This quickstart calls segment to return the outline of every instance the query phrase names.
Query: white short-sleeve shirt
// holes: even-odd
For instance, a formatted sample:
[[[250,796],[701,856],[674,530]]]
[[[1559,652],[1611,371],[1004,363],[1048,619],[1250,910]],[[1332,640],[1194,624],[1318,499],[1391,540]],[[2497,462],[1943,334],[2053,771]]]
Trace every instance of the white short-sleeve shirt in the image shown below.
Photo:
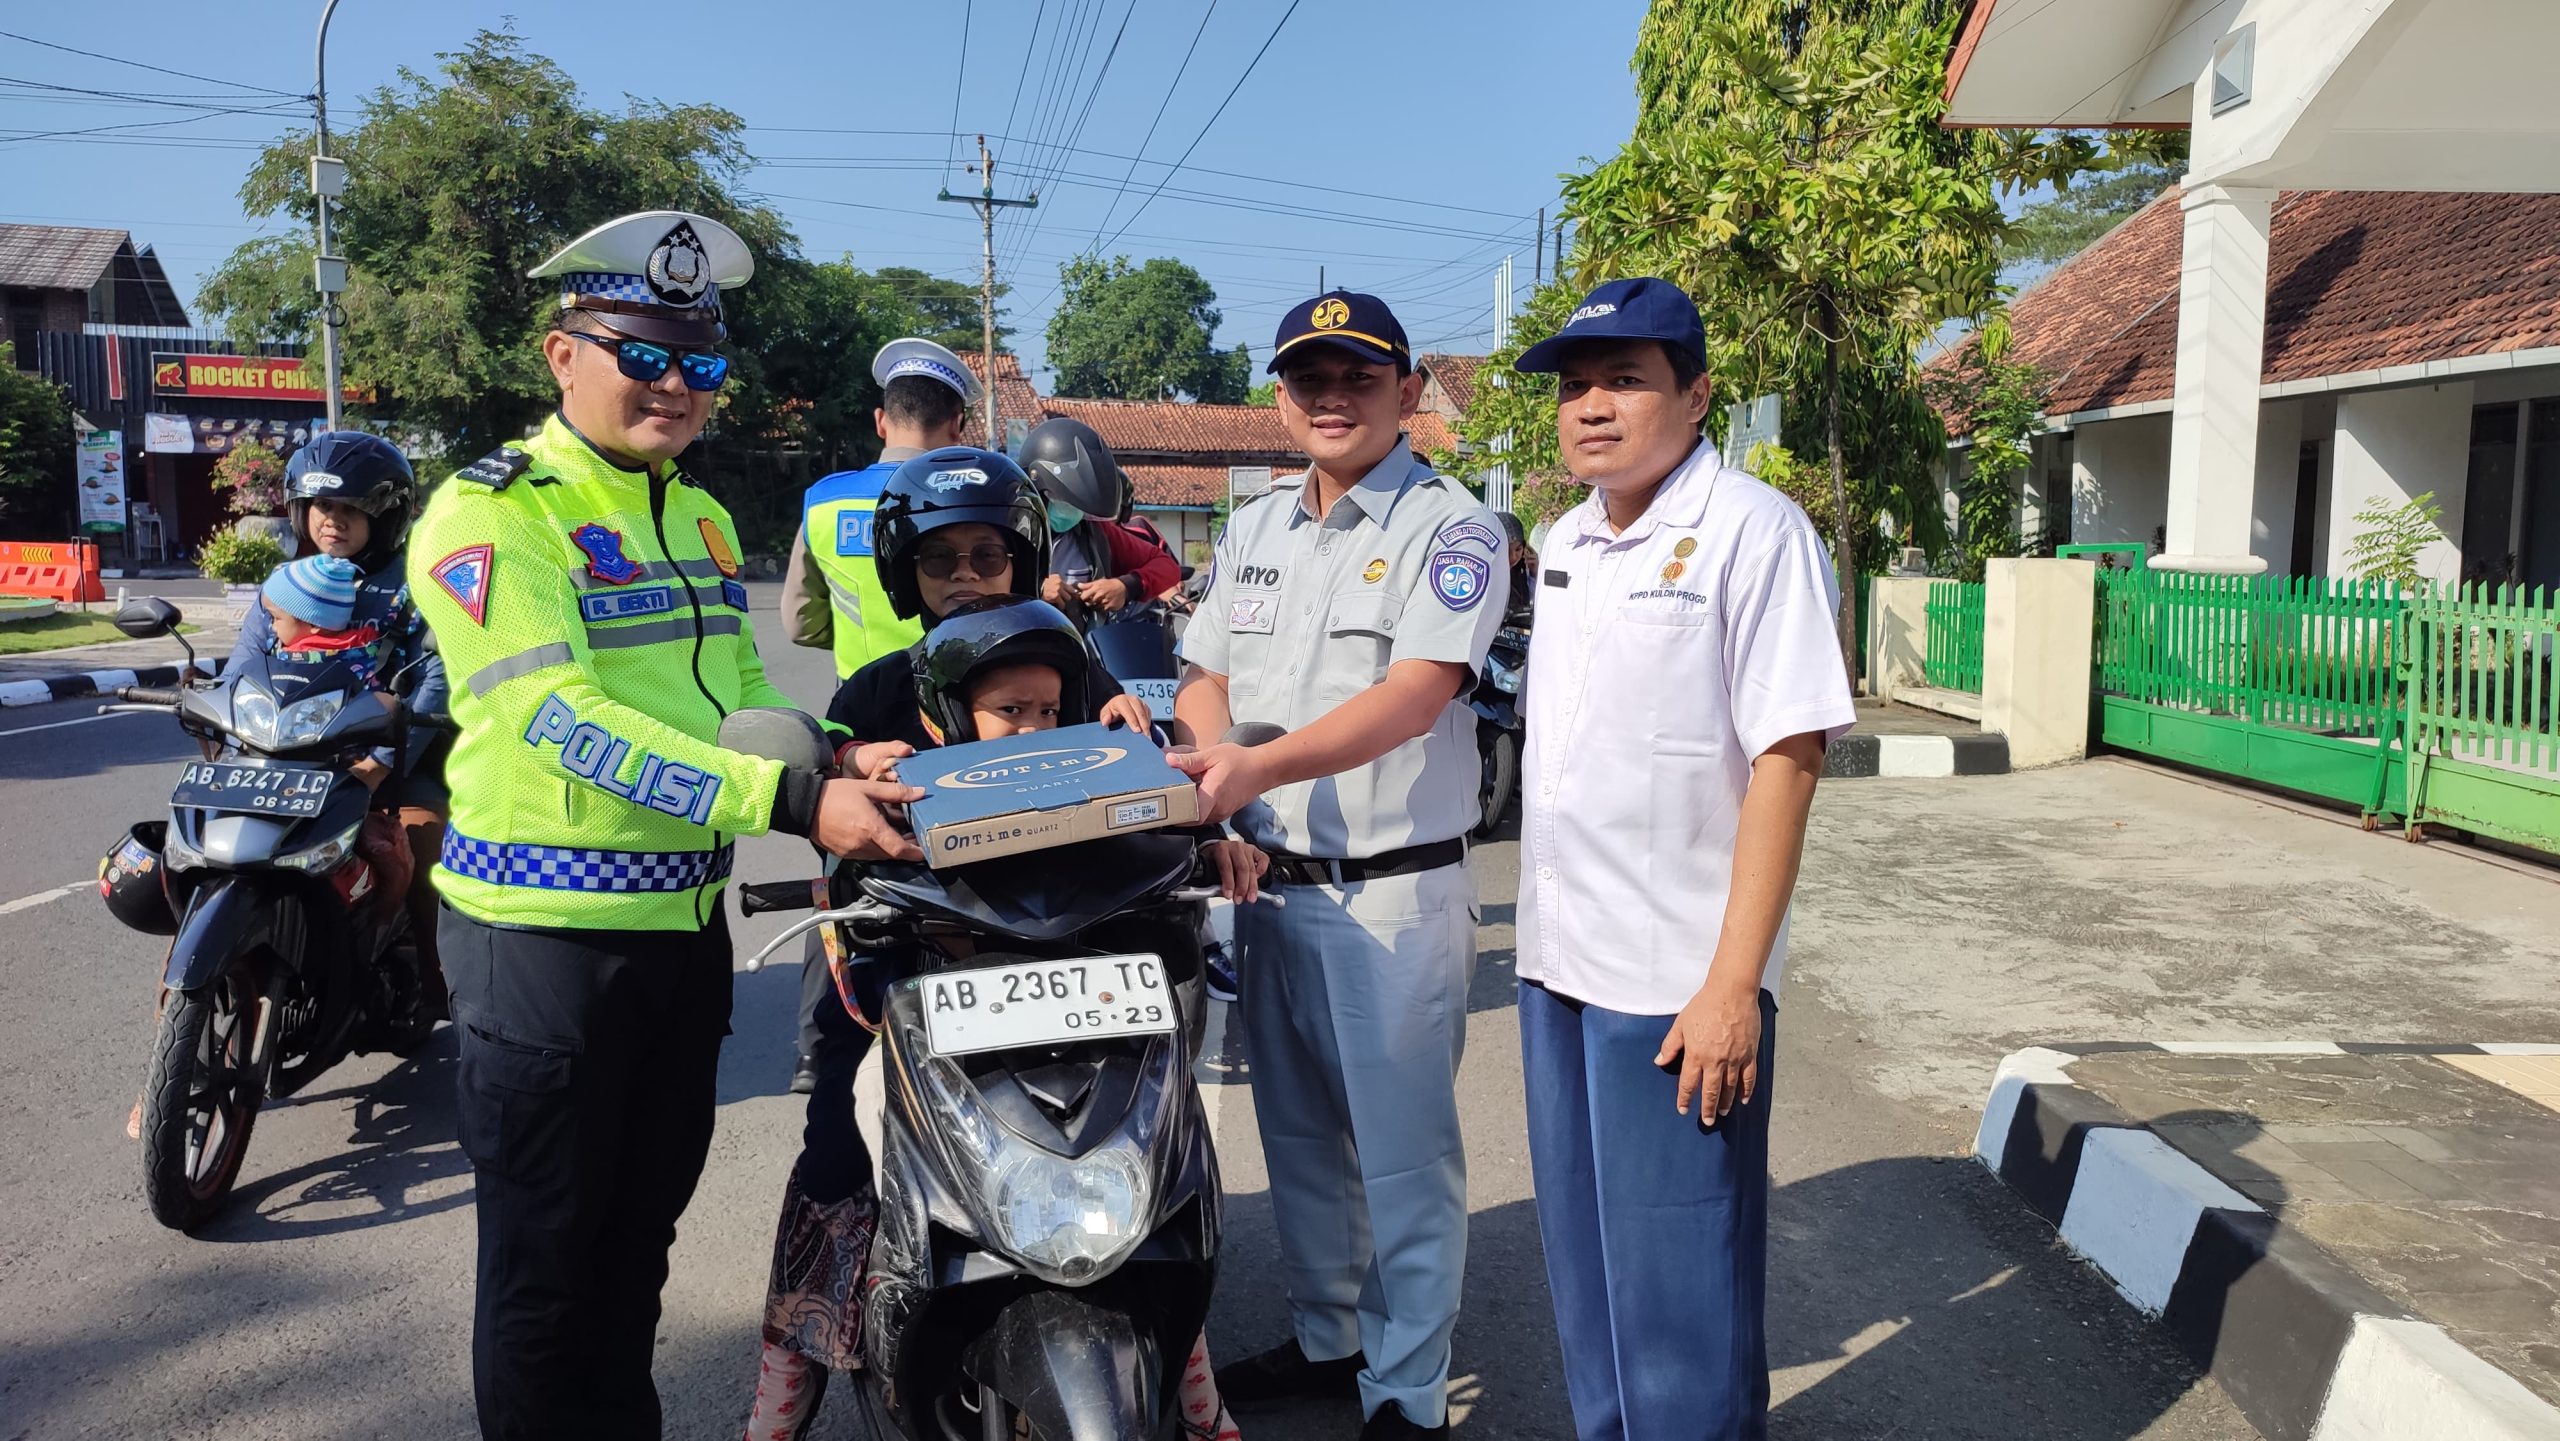
[[[1703,441],[1625,533],[1612,532],[1597,493],[1555,523],[1543,552],[1528,670],[1518,974],[1556,992],[1612,1011],[1659,1016],[1677,1013],[1704,984],[1723,924],[1740,809],[1755,759],[1782,739],[1813,731],[1833,740],[1855,720],[1836,635],[1837,589],[1827,549],[1803,510],[1774,489],[1723,462]],[[1763,973],[1763,987],[1776,992],[1786,953],[1782,924]]]

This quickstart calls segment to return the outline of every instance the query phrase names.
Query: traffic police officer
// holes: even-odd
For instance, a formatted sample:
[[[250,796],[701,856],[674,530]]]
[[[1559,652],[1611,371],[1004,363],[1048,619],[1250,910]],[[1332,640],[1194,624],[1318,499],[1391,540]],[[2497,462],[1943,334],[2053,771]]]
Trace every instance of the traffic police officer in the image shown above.
[[[410,547],[410,587],[446,658],[459,734],[446,767],[454,805],[435,879],[446,904],[440,934],[459,1039],[459,1141],[475,1168],[479,1243],[473,1362],[480,1427],[488,1437],[658,1437],[661,1414],[649,1370],[669,1247],[712,1138],[717,1060],[730,1012],[731,951],[719,899],[737,836],[783,828],[843,854],[913,854],[871,802],[919,795],[796,771],[713,743],[722,718],[739,707],[789,705],[767,680],[752,641],[734,531],[725,509],[672,462],[704,427],[726,373],[719,296],[750,278],[753,258],[733,230],[705,216],[660,211],[622,217],[581,236],[530,273],[560,284],[560,313],[542,345],[562,402],[536,435],[463,469],[431,499]]]
[[[782,589],[794,644],[832,650],[839,685],[875,658],[911,647],[923,637],[919,619],[899,617],[882,587],[873,553],[872,518],[884,485],[904,461],[931,450],[963,444],[968,408],[981,396],[980,381],[952,351],[929,340],[910,337],[891,341],[876,353],[871,370],[884,398],[873,419],[884,445],[876,462],[862,469],[828,475],[806,491],[803,524],[795,534]],[[820,1052],[831,1034],[811,1018],[824,1006],[841,1006],[815,936],[804,949],[798,1056],[790,1089],[808,1095],[817,1084]]]
[[[1450,1334],[1457,1314],[1468,1227],[1456,1086],[1473,961],[1475,898],[1462,839],[1477,821],[1480,770],[1474,718],[1464,703],[1505,609],[1508,582],[1503,531],[1465,489],[1416,458],[1401,430],[1421,397],[1405,334],[1384,302],[1336,291],[1295,306],[1281,324],[1273,360],[1283,421],[1313,467],[1237,510],[1218,544],[1211,583],[1185,636],[1176,721],[1204,742],[1244,722],[1274,722],[1290,733],[1251,750],[1223,742],[1182,756],[1214,821],[1263,796],[1238,822],[1275,860],[1264,889],[1285,889],[1286,906],[1243,905],[1236,918],[1244,1023],[1294,1322],[1294,1340],[1221,1370],[1218,1384],[1231,1403],[1358,1393],[1369,1437],[1444,1434]]]
[[[884,446],[876,462],[862,469],[828,475],[811,487],[804,496],[804,524],[796,534],[783,589],[795,644],[833,650],[839,684],[873,659],[909,647],[922,638],[920,622],[897,616],[881,588],[873,558],[870,518],[885,483],[903,461],[930,450],[963,444],[968,407],[978,402],[982,384],[955,353],[932,341],[911,337],[891,341],[876,353],[871,370],[884,398],[873,419]]]

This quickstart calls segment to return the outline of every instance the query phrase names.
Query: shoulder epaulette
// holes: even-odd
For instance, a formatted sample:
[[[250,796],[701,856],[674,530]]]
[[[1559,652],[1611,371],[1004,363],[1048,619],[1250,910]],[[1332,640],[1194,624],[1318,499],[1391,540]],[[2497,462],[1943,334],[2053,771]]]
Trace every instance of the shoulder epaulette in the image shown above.
[[[508,446],[499,449],[456,472],[456,478],[503,491],[533,465],[532,456],[519,448]]]

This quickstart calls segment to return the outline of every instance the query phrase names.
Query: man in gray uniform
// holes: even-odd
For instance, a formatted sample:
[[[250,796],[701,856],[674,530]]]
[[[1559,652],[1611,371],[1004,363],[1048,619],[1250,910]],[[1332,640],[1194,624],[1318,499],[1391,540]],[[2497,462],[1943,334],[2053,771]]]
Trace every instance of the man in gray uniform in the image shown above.
[[[1400,430],[1421,396],[1404,331],[1381,300],[1337,291],[1298,305],[1282,322],[1272,363],[1285,425],[1314,466],[1237,510],[1218,545],[1211,583],[1186,633],[1176,723],[1203,744],[1240,722],[1274,722],[1290,733],[1255,749],[1220,743],[1178,757],[1216,821],[1263,797],[1238,823],[1275,860],[1264,887],[1285,889],[1286,905],[1244,905],[1236,918],[1242,1013],[1296,1332],[1290,1342],[1220,1370],[1218,1383],[1230,1403],[1358,1393],[1366,1438],[1445,1435],[1449,1342],[1458,1307],[1468,1221],[1456,1085],[1473,960],[1476,899],[1462,840],[1477,819],[1480,764],[1467,696],[1507,604],[1505,534],[1468,492],[1415,457]]]

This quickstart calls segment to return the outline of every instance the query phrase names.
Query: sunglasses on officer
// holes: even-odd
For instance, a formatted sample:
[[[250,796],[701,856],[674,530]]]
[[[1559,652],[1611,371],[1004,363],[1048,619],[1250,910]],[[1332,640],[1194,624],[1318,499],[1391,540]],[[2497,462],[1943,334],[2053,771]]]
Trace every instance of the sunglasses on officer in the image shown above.
[[[715,391],[724,384],[730,367],[730,359],[715,352],[690,350],[680,351],[645,341],[570,330],[563,332],[575,338],[614,351],[620,374],[644,385],[658,382],[674,364],[686,388],[699,392]]]
[[[1012,564],[1011,552],[1004,544],[983,542],[964,551],[950,547],[923,547],[917,553],[918,570],[934,580],[949,580],[957,571],[960,561],[965,557],[973,574],[981,578],[991,578],[1009,571]]]

